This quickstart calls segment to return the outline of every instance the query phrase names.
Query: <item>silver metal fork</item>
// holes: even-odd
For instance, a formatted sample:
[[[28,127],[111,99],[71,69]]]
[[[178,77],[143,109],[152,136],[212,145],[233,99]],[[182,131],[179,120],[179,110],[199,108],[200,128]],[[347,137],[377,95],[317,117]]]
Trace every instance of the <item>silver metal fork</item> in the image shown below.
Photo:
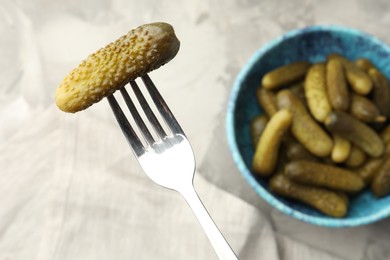
[[[135,81],[131,81],[130,84],[138,101],[151,125],[155,131],[158,137],[154,138],[141,117],[129,95],[123,86],[120,91],[145,141],[146,145],[143,144],[130,124],[118,103],[113,95],[108,96],[107,98],[114,114],[126,138],[145,173],[156,183],[164,187],[180,192],[193,211],[211,243],[219,259],[226,260],[237,260],[237,257],[215,224],[202,203],[195,190],[193,184],[193,179],[195,171],[195,158],[190,144],[182,129],[148,75],[144,75],[142,79],[157,109],[171,133],[167,134],[159,122],[156,116],[143,95]]]

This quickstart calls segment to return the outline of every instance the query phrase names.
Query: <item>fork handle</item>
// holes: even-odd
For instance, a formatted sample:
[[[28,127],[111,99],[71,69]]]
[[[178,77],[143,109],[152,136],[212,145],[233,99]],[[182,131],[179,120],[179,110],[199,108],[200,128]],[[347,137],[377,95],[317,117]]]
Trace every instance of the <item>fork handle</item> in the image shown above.
[[[217,255],[220,260],[238,260],[238,258],[235,254],[226,240],[210,216],[200,199],[192,184],[191,188],[183,189],[183,191],[179,191],[187,202],[197,218],[207,236],[211,243]]]

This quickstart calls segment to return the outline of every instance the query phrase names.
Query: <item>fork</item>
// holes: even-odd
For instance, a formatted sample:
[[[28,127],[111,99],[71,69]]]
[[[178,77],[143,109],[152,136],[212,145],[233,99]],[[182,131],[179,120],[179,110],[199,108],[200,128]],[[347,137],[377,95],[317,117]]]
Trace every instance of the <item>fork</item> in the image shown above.
[[[201,201],[194,188],[193,181],[195,170],[195,158],[190,144],[184,132],[160,94],[149,76],[146,74],[141,78],[153,102],[171,133],[168,135],[161,125],[156,116],[143,95],[135,81],[129,81],[133,91],[146,116],[158,137],[154,138],[143,120],[124,86],[120,90],[124,100],[145,141],[146,145],[143,144],[126,117],[122,109],[113,95],[107,97],[108,101],[125,137],[130,145],[144,172],[156,183],[166,188],[174,190],[180,193],[185,199],[197,218],[213,247],[218,258],[222,260],[237,260],[237,257],[208,213]]]

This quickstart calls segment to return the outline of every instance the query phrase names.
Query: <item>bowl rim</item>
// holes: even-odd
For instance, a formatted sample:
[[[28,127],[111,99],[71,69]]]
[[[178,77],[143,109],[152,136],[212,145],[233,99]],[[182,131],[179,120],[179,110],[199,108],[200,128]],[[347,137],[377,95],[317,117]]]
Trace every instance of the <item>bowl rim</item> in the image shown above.
[[[390,53],[390,47],[385,43],[374,36],[360,30],[344,26],[336,25],[315,25],[307,27],[291,30],[272,40],[266,43],[255,52],[244,65],[235,79],[228,102],[226,120],[226,129],[228,145],[231,151],[233,159],[242,175],[259,196],[269,204],[285,214],[307,223],[314,224],[320,226],[338,228],[359,226],[369,224],[383,219],[390,216],[390,207],[382,209],[368,216],[357,217],[353,219],[337,218],[332,219],[328,218],[324,219],[323,217],[306,214],[294,209],[283,203],[256,181],[251,172],[247,167],[239,151],[235,136],[234,124],[235,124],[234,112],[236,108],[236,102],[240,92],[240,87],[259,58],[271,49],[285,40],[307,33],[319,31],[344,32],[369,38],[373,42],[383,47],[386,51]]]

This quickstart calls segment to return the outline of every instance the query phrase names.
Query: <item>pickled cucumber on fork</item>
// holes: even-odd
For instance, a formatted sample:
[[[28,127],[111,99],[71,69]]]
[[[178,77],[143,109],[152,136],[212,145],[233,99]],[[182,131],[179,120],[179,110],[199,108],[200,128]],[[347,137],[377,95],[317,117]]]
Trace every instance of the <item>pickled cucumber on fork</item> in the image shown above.
[[[110,95],[130,81],[151,71],[156,69],[165,64],[175,57],[179,49],[180,43],[175,34],[173,27],[166,23],[152,23],[143,25],[131,31],[114,42],[99,50],[82,62],[65,77],[57,89],[55,96],[57,105],[62,111],[74,113],[84,109],[99,101],[103,98]]]

